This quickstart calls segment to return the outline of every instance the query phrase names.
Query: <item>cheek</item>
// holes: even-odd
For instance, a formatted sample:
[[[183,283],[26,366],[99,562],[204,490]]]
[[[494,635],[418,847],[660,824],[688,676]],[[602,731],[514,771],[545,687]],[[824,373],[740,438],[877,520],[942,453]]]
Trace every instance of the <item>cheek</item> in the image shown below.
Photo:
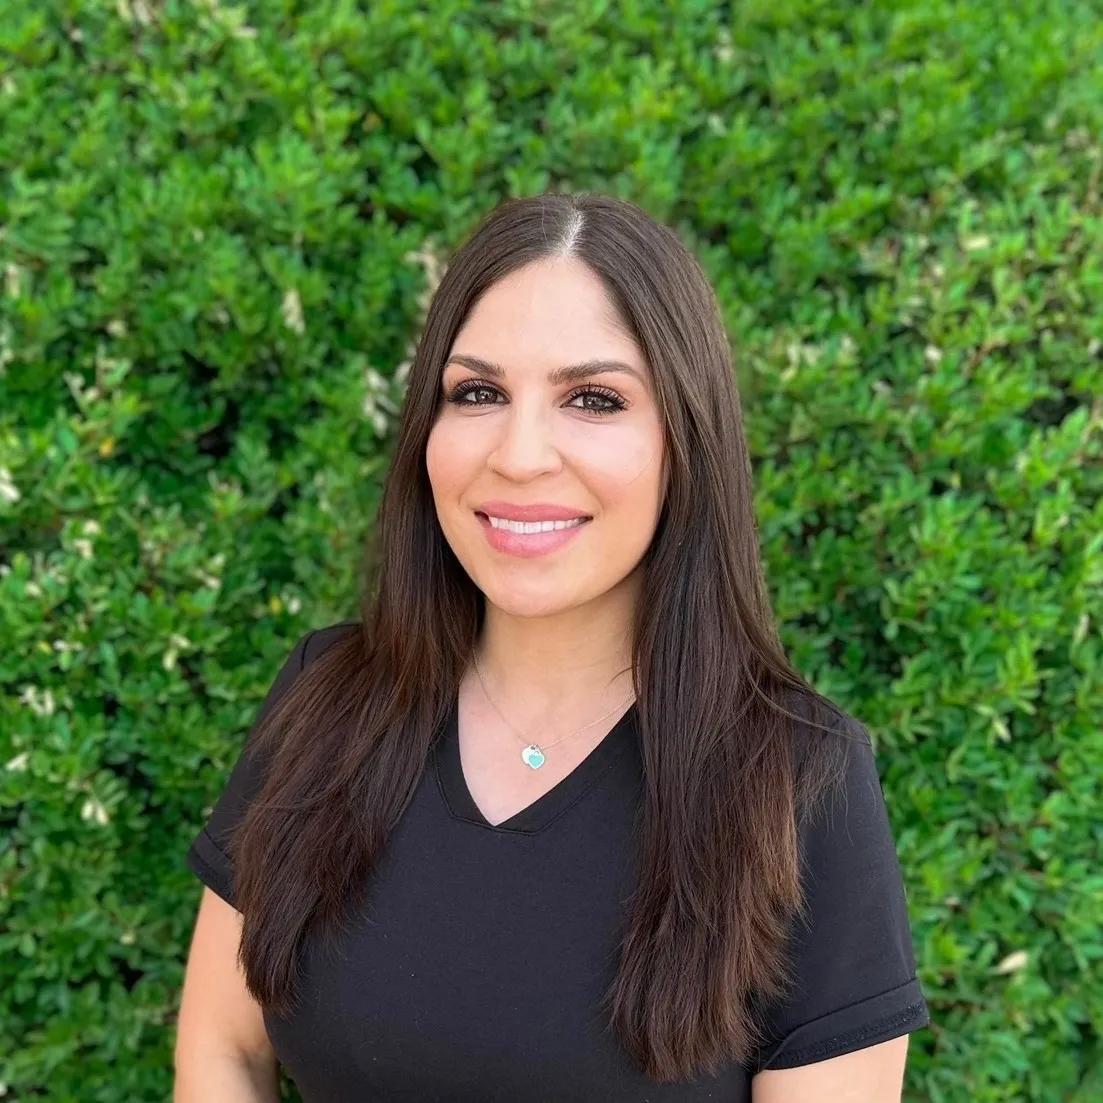
[[[446,418],[438,422],[431,431],[426,446],[426,466],[434,496],[441,508],[453,504],[449,501],[464,488],[472,473],[480,466],[479,452],[474,434],[457,431],[456,423]]]
[[[600,497],[605,508],[639,511],[647,516],[658,511],[663,469],[663,447],[661,433],[656,430],[627,425],[623,430],[611,431],[604,434],[590,434],[586,440],[577,441],[576,455],[588,471],[588,480],[594,492]]]

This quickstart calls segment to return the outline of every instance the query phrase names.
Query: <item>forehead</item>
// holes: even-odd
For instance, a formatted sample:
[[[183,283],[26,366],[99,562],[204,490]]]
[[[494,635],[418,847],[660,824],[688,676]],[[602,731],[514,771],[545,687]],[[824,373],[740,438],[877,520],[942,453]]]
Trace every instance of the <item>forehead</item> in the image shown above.
[[[578,259],[560,257],[540,261],[512,273],[488,289],[475,305],[455,339],[451,352],[473,355],[501,363],[509,370],[529,365],[541,368],[594,358],[620,359],[646,370],[646,364],[641,351],[624,329],[600,278]]]

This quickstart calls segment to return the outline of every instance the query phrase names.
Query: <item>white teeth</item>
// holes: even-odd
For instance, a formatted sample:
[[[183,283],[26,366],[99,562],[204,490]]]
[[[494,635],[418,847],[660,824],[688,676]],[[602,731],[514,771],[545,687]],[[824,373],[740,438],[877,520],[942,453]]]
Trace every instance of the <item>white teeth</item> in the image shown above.
[[[567,521],[517,522],[492,516],[488,518],[492,527],[522,534],[532,534],[576,527],[584,522],[585,518],[578,518]]]

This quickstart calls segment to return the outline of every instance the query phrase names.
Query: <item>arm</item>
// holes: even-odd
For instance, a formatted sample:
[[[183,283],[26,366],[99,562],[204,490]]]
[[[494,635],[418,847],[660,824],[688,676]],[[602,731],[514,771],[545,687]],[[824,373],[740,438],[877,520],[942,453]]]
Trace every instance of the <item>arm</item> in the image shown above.
[[[268,1038],[260,1006],[248,992],[238,961],[242,916],[208,887],[203,891],[185,974],[174,1057],[175,1074],[173,1103],[279,1103],[277,1060]]]
[[[790,957],[795,984],[785,997],[768,1008],[765,1018],[766,1039],[751,1063],[753,1103],[811,1103],[822,1099],[840,1103],[901,1103],[908,1035],[928,1024],[929,1015],[916,972],[904,885],[872,746],[855,721],[856,740],[849,744],[845,789],[801,824],[802,881],[808,912],[791,930]]]
[[[751,1103],[818,1103],[828,1099],[835,1103],[900,1103],[909,1037],[906,1035],[830,1059],[788,1069],[762,1071],[753,1078],[751,1086]]]

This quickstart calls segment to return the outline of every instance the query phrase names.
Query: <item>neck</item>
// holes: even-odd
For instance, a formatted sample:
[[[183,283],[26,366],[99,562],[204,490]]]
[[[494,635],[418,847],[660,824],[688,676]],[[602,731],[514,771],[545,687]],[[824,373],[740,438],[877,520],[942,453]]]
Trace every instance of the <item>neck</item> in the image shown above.
[[[638,586],[624,584],[595,602],[548,617],[516,617],[487,602],[483,628],[476,652],[480,669],[495,700],[515,718],[546,717],[551,709],[562,715],[592,715],[596,709],[612,708],[632,697],[632,622]]]

